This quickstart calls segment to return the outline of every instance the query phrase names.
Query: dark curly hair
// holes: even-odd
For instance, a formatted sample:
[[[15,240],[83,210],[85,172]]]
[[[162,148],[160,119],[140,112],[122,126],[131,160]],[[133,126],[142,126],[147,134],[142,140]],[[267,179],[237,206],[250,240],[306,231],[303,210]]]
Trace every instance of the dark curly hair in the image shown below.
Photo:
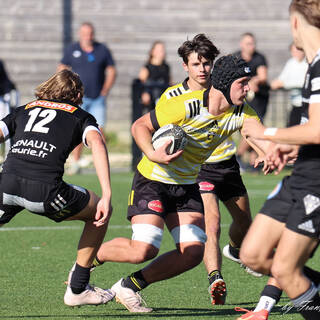
[[[205,34],[201,33],[202,34],[197,34],[192,40],[188,40],[186,41],[179,47],[178,52],[179,55],[183,60],[185,64],[188,64],[188,60],[189,56],[192,52],[196,52],[200,60],[203,57],[209,61],[213,62],[220,52],[217,48],[213,43]]]

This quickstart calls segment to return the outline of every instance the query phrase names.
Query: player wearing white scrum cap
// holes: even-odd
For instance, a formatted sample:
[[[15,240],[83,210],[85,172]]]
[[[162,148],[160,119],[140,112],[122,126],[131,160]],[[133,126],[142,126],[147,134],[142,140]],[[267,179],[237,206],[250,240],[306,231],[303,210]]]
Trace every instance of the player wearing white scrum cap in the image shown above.
[[[241,130],[249,118],[259,121],[257,115],[244,101],[248,89],[249,69],[233,56],[224,56],[218,60],[211,79],[217,79],[225,74],[215,74],[215,69],[224,68],[229,64],[234,77],[225,87],[218,85],[218,89],[211,86],[206,90],[199,90],[181,95],[164,102],[160,100],[155,109],[137,120],[132,127],[132,133],[144,156],[138,165],[129,199],[128,218],[131,222],[133,233],[131,239],[123,238],[116,238],[103,244],[98,251],[97,258],[100,262],[109,261],[138,264],[155,258],[158,254],[163,234],[164,224],[168,228],[176,244],[176,249],[161,255],[142,269],[118,281],[111,289],[115,292],[117,300],[125,306],[130,312],[149,312],[153,309],[142,306],[142,302],[139,292],[152,283],[174,277],[196,266],[202,261],[206,238],[203,213],[203,205],[196,180],[201,165],[211,154],[216,147],[235,131]],[[159,128],[171,123],[179,126],[184,129],[188,137],[188,142],[184,149],[170,155],[166,153],[167,143],[155,150],[152,145],[152,134]],[[264,149],[266,144],[260,142],[259,147]],[[228,101],[224,95],[228,95]]]

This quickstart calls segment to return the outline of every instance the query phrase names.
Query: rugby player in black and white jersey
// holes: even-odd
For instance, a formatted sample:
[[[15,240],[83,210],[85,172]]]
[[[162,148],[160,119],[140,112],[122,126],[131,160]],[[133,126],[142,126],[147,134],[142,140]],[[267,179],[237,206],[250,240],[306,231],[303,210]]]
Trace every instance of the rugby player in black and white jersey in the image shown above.
[[[110,290],[105,290],[89,285],[90,267],[107,229],[107,224],[112,212],[109,164],[107,150],[100,133],[95,118],[80,108],[83,95],[83,85],[78,75],[68,69],[57,73],[36,88],[36,100],[15,109],[7,116],[0,121],[0,138],[2,142],[9,138],[13,138],[13,145],[4,163],[0,184],[0,222],[1,226],[9,222],[13,217],[24,209],[36,214],[46,217],[56,222],[75,220],[82,220],[85,224],[79,243],[76,262],[69,274],[68,286],[64,298],[64,303],[71,306],[89,304],[98,305],[108,303],[114,296]],[[91,191],[81,187],[67,184],[62,180],[65,162],[70,152],[81,142],[91,148],[96,169],[102,191],[101,199]]]
[[[305,319],[320,319],[320,299],[318,289],[312,276],[306,276],[303,271],[304,266],[310,256],[317,246],[320,238],[320,95],[320,2],[316,0],[293,0],[290,5],[290,13],[291,29],[295,45],[304,51],[309,65],[304,86],[302,90],[303,106],[302,116],[300,125],[284,129],[267,128],[252,122],[243,132],[254,137],[279,143],[274,152],[270,155],[269,160],[280,170],[289,158],[295,155],[296,145],[300,146],[291,176],[285,177],[282,181],[269,196],[260,213],[256,217],[244,241],[240,253],[240,257],[243,261],[254,269],[273,276],[289,297],[293,304]]]

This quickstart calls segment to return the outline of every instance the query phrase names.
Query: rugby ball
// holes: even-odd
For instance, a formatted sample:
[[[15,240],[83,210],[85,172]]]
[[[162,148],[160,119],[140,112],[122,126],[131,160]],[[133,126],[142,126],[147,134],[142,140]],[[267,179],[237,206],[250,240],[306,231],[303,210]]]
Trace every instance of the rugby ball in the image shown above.
[[[155,150],[162,146],[165,142],[169,140],[173,142],[168,146],[166,150],[167,154],[172,154],[178,151],[179,150],[183,150],[185,147],[187,143],[187,135],[183,129],[179,126],[174,124],[168,124],[158,129],[153,135],[152,139],[152,143],[153,147]]]

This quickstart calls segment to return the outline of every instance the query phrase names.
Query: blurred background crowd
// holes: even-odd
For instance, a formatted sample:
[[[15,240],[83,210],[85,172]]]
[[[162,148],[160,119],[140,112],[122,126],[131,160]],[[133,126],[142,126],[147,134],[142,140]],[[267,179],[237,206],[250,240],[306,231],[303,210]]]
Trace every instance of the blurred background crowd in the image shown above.
[[[117,144],[127,144],[131,153],[130,123],[135,119],[154,107],[157,100],[163,91],[170,85],[183,81],[186,76],[177,53],[178,45],[198,33],[204,33],[210,38],[223,54],[238,52],[249,63],[255,74],[250,84],[251,91],[247,98],[268,126],[285,126],[295,124],[299,119],[300,92],[306,67],[303,53],[296,50],[291,44],[288,8],[290,0],[267,0],[263,1],[249,0],[236,1],[202,0],[187,1],[175,0],[107,0],[76,0],[41,1],[37,0],[0,0],[1,9],[0,14],[1,30],[0,35],[0,101],[1,113],[10,112],[10,108],[17,106],[33,99],[33,88],[59,69],[70,68],[79,73],[86,87],[86,109],[95,115],[102,130],[116,136]],[[239,142],[238,156],[242,157],[248,148]],[[81,149],[77,154],[73,154],[74,159],[81,161]],[[134,157],[138,157],[139,153],[133,145],[132,152]],[[77,172],[79,168],[75,166],[70,172]]]

